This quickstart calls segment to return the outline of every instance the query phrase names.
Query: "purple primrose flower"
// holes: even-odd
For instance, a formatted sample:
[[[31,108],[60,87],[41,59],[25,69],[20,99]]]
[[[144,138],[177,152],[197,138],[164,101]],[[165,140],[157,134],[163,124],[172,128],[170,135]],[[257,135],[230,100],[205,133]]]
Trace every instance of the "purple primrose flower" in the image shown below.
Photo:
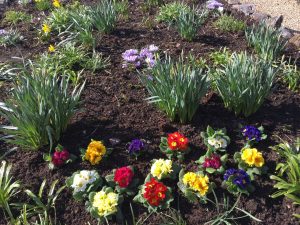
[[[142,149],[144,149],[145,145],[143,141],[139,139],[136,139],[132,140],[128,147],[129,154],[139,154]]]
[[[234,177],[232,181],[233,181],[234,185],[235,184],[239,187],[243,189],[245,189],[248,184],[250,184],[250,178],[246,171],[245,171],[241,169],[234,169],[232,168],[227,170],[226,171],[224,175],[224,180],[226,181],[232,176]]]
[[[262,136],[261,131],[257,128],[253,126],[249,125],[242,128],[242,135],[248,140],[254,140],[258,142],[261,141]]]

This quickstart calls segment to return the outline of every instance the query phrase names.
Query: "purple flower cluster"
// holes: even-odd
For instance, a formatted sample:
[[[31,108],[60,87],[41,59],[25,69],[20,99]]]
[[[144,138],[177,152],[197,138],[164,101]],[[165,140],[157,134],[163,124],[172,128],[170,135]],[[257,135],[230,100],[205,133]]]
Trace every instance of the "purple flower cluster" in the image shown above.
[[[250,178],[246,171],[245,171],[241,169],[234,169],[233,168],[226,170],[226,171],[224,175],[224,180],[227,181],[232,175],[234,179],[231,181],[239,187],[243,189],[245,189],[248,184],[250,184]]]
[[[261,131],[257,128],[253,126],[249,125],[242,128],[242,135],[248,140],[254,140],[258,142],[261,141],[262,136]]]
[[[0,36],[3,36],[9,34],[9,32],[3,29],[0,29]]]
[[[139,154],[142,149],[144,149],[145,145],[143,141],[139,139],[136,139],[132,140],[128,147],[128,151],[130,155],[135,154]]]
[[[211,0],[207,2],[207,8],[213,10],[213,9],[217,9],[221,11],[223,10],[223,4],[215,0]]]
[[[152,68],[155,64],[156,63],[155,58],[155,52],[159,51],[158,50],[158,47],[152,44],[152,45],[149,46],[145,48],[143,48],[139,51],[136,49],[130,49],[125,51],[122,55],[124,62],[122,66],[123,68],[127,68],[129,65],[133,65],[136,68],[140,68],[144,65],[147,65],[147,67]]]

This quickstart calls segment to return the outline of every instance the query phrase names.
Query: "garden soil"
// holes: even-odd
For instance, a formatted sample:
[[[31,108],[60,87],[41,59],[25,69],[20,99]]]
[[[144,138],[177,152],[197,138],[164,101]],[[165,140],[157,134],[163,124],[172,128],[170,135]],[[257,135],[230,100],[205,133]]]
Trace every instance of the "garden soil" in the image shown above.
[[[112,169],[132,164],[137,170],[141,183],[150,170],[150,161],[155,158],[163,157],[159,150],[160,137],[178,130],[190,139],[192,150],[183,162],[188,170],[198,169],[194,162],[207,151],[199,134],[209,125],[216,128],[226,127],[232,141],[228,149],[231,159],[235,151],[239,151],[243,146],[240,135],[239,124],[263,125],[269,138],[258,146],[265,156],[266,164],[269,168],[269,174],[257,178],[254,182],[256,191],[249,196],[242,196],[238,205],[263,221],[261,224],[287,225],[298,224],[297,220],[291,214],[300,213],[300,209],[284,198],[271,199],[270,195],[276,191],[273,187],[274,183],[269,177],[274,171],[279,156],[270,147],[280,142],[279,137],[285,140],[294,140],[299,135],[300,119],[300,94],[289,91],[279,80],[274,86],[271,94],[257,112],[248,118],[237,117],[231,112],[225,109],[221,98],[212,90],[202,99],[199,108],[192,122],[184,125],[172,122],[161,112],[154,105],[148,104],[145,100],[148,96],[135,71],[130,72],[122,68],[122,59],[121,54],[126,50],[132,48],[141,48],[152,43],[159,46],[160,50],[170,53],[174,57],[178,57],[182,51],[207,58],[210,53],[226,46],[232,51],[252,51],[248,47],[243,33],[236,34],[224,33],[213,27],[212,23],[215,18],[210,18],[206,24],[200,29],[196,40],[190,43],[182,40],[174,29],[163,24],[155,24],[151,29],[145,26],[142,22],[144,15],[153,19],[157,9],[152,8],[149,16],[142,12],[140,2],[131,2],[130,3],[130,15],[128,21],[120,21],[112,34],[103,36],[97,39],[97,50],[110,58],[111,64],[106,70],[92,74],[88,72],[83,73],[82,81],[86,79],[86,86],[82,96],[82,104],[60,141],[69,151],[78,156],[80,147],[86,148],[91,139],[103,140],[107,146],[113,148],[112,154],[97,166],[92,166],[87,162],[82,162],[79,156],[77,161],[55,170],[49,170],[42,156],[48,151],[47,147],[35,152],[19,150],[7,155],[6,160],[13,164],[13,174],[15,180],[20,180],[23,189],[30,189],[36,194],[43,180],[47,178],[47,189],[52,181],[59,179],[59,185],[64,185],[65,179],[77,170],[88,169],[95,169],[103,176],[111,173]],[[98,223],[86,212],[84,202],[76,202],[72,197],[71,190],[65,189],[56,201],[56,217],[59,224],[70,225],[84,225],[89,223],[93,225]],[[179,210],[189,225],[201,225],[217,216],[216,209],[210,204],[205,205],[189,203],[178,191],[174,182],[168,180],[167,184],[173,188],[174,200],[172,207]],[[47,51],[48,44],[39,43],[36,38],[36,31],[28,25],[18,25],[26,39],[23,45],[4,49],[0,48],[0,61],[5,62],[14,56],[30,58],[43,51]],[[129,157],[126,149],[127,143],[136,138],[146,139],[148,147],[146,153],[136,160]],[[132,202],[135,218],[146,218],[147,210],[139,205]],[[0,92],[0,101],[8,99],[11,83],[1,83]],[[132,224],[132,218],[129,199],[123,204],[122,209],[128,224]],[[157,225],[163,222],[161,215],[153,214],[142,224]],[[218,188],[216,192],[221,201],[224,192],[230,198],[230,203],[234,204],[235,198],[222,188]],[[2,153],[14,147],[0,141],[0,148]],[[248,218],[238,221],[238,224],[259,224]],[[29,200],[24,193],[14,200],[16,202]],[[222,177],[215,175],[212,179],[220,186]],[[3,215],[0,211],[0,224],[7,224]],[[16,5],[12,4],[9,9],[19,9]],[[33,7],[29,7],[28,11],[34,13]],[[4,124],[8,123],[2,118],[0,122]],[[229,160],[229,165],[233,165],[233,161]],[[235,14],[239,19],[241,15]]]

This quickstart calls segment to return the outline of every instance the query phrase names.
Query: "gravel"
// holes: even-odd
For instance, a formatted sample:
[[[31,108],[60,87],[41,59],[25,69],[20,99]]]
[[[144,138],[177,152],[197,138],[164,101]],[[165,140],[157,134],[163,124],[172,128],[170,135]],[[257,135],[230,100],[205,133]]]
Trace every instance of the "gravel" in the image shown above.
[[[269,14],[272,16],[276,16],[283,15],[284,17],[283,26],[287,27],[294,30],[300,31],[300,3],[297,3],[297,0],[240,0],[241,3],[252,3],[256,6],[256,10],[260,12]]]

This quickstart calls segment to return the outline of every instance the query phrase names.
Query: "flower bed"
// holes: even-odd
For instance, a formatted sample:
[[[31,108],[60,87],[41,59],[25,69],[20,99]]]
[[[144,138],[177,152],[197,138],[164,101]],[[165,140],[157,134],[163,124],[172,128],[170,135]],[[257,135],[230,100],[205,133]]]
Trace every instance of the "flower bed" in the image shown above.
[[[204,23],[200,25],[192,41],[188,41],[180,36],[176,26],[154,20],[160,6],[147,7],[140,2],[129,1],[129,15],[119,18],[115,28],[111,32],[94,27],[92,33],[95,39],[94,53],[91,46],[79,48],[76,44],[76,63],[72,64],[61,55],[60,39],[53,26],[45,27],[44,19],[55,8],[66,7],[66,3],[57,1],[45,15],[39,14],[41,19],[37,20],[37,10],[34,3],[22,7],[16,3],[9,5],[10,10],[21,10],[29,13],[39,22],[29,24],[24,21],[15,25],[25,40],[20,43],[0,49],[0,60],[4,62],[13,56],[19,56],[21,51],[25,57],[32,58],[42,52],[48,52],[52,60],[68,66],[68,69],[77,72],[83,70],[80,78],[72,77],[69,89],[86,82],[81,94],[81,103],[78,110],[69,122],[69,126],[59,138],[53,137],[53,150],[49,153],[49,143],[35,151],[23,151],[20,147],[3,158],[12,164],[13,180],[19,180],[22,187],[36,193],[44,179],[48,180],[45,189],[58,178],[57,189],[67,183],[67,187],[62,190],[55,201],[56,221],[65,224],[97,224],[97,220],[116,224],[123,220],[131,224],[133,216],[146,224],[158,224],[169,219],[163,215],[167,213],[176,218],[168,209],[173,207],[188,225],[204,224],[224,214],[224,209],[217,209],[214,203],[215,197],[222,203],[225,194],[229,199],[230,207],[238,200],[237,207],[246,211],[264,223],[277,224],[297,224],[297,219],[292,215],[300,212],[299,208],[286,198],[273,198],[269,196],[276,192],[275,183],[269,176],[275,173],[277,163],[282,160],[275,150],[268,148],[280,142],[277,135],[283,139],[287,136],[294,141],[299,134],[299,115],[300,98],[298,93],[290,90],[285,83],[277,79],[272,84],[273,91],[252,115],[252,110],[241,110],[242,113],[230,112],[236,107],[225,107],[215,83],[194,102],[202,103],[189,113],[172,116],[169,110],[147,102],[150,88],[141,77],[145,75],[151,80],[151,69],[157,65],[160,69],[169,62],[163,53],[167,53],[173,61],[169,64],[180,67],[179,71],[190,73],[195,70],[204,77],[208,75],[202,60],[206,60],[205,65],[211,67],[211,74],[222,76],[222,72],[217,71],[218,63],[231,63],[231,59],[226,59],[220,48],[225,46],[230,53],[246,51],[250,54],[255,52],[249,47],[244,32],[231,32],[219,30],[214,23],[220,16],[219,10],[209,13]],[[109,66],[95,68],[89,60],[96,53],[101,54],[103,58],[110,57]],[[9,93],[12,83],[5,80],[0,87],[1,102],[9,99]],[[0,156],[17,145],[0,141]],[[240,224],[258,224],[251,217],[247,216],[236,222]],[[28,201],[27,192],[19,192],[20,198],[12,200]],[[2,210],[0,216],[0,224],[7,224]],[[8,120],[0,117],[1,124],[10,125]],[[196,59],[185,62],[190,52]],[[234,210],[233,216],[245,215],[240,211]],[[247,19],[237,14],[231,14],[237,19]],[[70,57],[73,48],[71,44],[67,48]],[[54,218],[54,211],[49,209],[49,217]],[[12,210],[16,218],[21,210]],[[3,24],[6,30],[14,25]],[[57,142],[62,145],[54,152]],[[186,64],[195,66],[192,68],[184,68]],[[183,63],[178,61],[183,53]],[[89,5],[97,2],[82,2]],[[170,70],[170,75],[178,74]],[[181,85],[175,81],[172,85]],[[175,106],[178,111],[183,109]],[[262,124],[264,131],[259,128]],[[233,67],[227,65],[228,70]]]

